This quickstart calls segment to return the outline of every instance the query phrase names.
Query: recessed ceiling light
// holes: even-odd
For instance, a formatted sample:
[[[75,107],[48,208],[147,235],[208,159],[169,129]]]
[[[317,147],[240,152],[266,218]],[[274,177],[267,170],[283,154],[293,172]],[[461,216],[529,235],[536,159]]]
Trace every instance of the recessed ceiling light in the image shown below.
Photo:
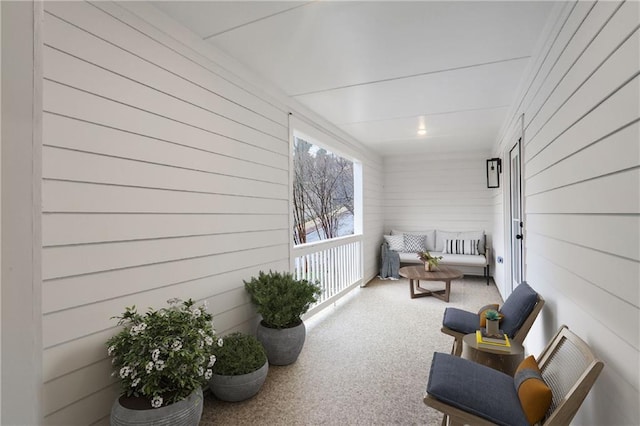
[[[426,129],[420,128],[422,129],[418,129],[417,134],[420,135],[425,135],[427,133]]]

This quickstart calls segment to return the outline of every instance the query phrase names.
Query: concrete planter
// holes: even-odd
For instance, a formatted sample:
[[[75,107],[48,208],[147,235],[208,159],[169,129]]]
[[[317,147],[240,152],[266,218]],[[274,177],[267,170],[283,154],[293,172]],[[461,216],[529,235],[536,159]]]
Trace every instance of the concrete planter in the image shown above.
[[[253,372],[245,374],[233,376],[214,374],[209,382],[209,386],[214,395],[219,399],[224,401],[233,402],[243,401],[252,397],[258,393],[266,379],[268,372],[269,364],[267,360],[262,367]]]
[[[196,426],[199,424],[203,409],[203,393],[200,387],[188,397],[182,400],[172,404],[158,408],[140,409],[133,409],[124,407],[120,402],[120,398],[116,399],[111,409],[110,424],[114,426]]]
[[[499,335],[499,321],[497,320],[486,320],[486,330],[487,334],[492,335]]]
[[[289,365],[296,361],[303,347],[306,335],[306,329],[303,321],[297,326],[285,329],[276,329],[265,327],[261,321],[257,328],[256,338],[263,344],[265,349],[269,363],[273,365]]]

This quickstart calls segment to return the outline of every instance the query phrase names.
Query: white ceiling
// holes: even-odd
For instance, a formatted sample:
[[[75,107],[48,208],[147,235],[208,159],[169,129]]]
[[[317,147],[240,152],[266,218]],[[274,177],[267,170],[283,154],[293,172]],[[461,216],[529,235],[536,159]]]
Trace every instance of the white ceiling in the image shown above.
[[[383,154],[423,152],[427,150],[488,150],[496,140],[521,79],[553,6],[553,2],[531,1],[411,1],[321,1],[303,2],[281,1],[157,1],[154,5],[210,43],[246,65],[287,94],[336,125],[359,141]],[[422,124],[428,132],[420,137],[417,131]]]

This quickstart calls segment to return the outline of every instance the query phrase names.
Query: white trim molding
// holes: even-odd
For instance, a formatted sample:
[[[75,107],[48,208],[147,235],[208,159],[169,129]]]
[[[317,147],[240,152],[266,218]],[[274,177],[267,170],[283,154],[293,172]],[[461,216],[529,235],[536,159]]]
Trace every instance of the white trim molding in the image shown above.
[[[26,2],[2,2],[2,104],[1,212],[2,252],[1,276],[2,378],[2,424],[42,424],[41,388],[42,384],[41,249],[41,160],[42,96],[42,34],[43,2]]]

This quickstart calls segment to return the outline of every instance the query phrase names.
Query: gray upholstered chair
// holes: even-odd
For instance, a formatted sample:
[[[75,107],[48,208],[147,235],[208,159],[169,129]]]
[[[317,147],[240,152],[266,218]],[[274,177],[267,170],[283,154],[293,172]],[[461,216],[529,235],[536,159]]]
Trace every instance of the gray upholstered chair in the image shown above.
[[[514,378],[501,372],[465,359],[442,353],[434,353],[427,389],[424,399],[425,404],[444,413],[443,424],[456,425],[468,424],[473,425],[504,425],[513,426],[529,424],[514,383]],[[587,344],[565,326],[562,327],[537,359],[543,380],[551,390],[551,405],[540,422],[542,426],[569,425],[605,365],[596,358]]]
[[[544,299],[524,281],[512,292],[499,310],[504,317],[500,322],[500,328],[508,335],[510,339],[519,343],[523,343],[533,323],[544,305]],[[464,336],[479,329],[480,323],[480,312],[475,313],[452,307],[447,307],[444,314],[442,332],[452,336],[454,340],[451,353],[459,357],[462,352],[462,341]],[[494,309],[499,309],[497,304]]]

